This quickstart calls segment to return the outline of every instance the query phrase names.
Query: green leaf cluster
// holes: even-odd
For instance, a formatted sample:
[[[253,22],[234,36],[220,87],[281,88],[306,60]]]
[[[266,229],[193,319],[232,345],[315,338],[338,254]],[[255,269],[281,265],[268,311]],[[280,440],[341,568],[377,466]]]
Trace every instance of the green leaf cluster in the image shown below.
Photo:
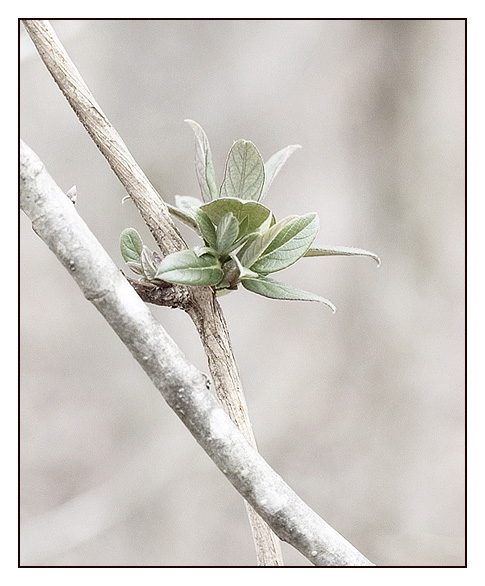
[[[240,284],[249,291],[274,299],[303,300],[323,302],[335,311],[334,305],[323,297],[275,280],[267,276],[293,265],[302,257],[340,255],[368,256],[380,263],[378,256],[364,249],[336,246],[311,248],[319,229],[319,221],[316,213],[289,216],[277,222],[273,213],[261,202],[286,161],[300,145],[290,145],[275,154],[265,163],[254,143],[244,140],[237,140],[229,150],[220,189],[217,184],[209,141],[203,129],[195,121],[187,120],[195,135],[195,160],[196,174],[201,193],[201,199],[190,196],[175,196],[175,205],[167,206],[172,215],[193,229],[203,238],[203,246],[170,254],[162,260],[157,253],[150,251],[143,243],[138,233],[132,227],[123,231],[120,244],[122,255],[128,266],[143,279],[152,282],[162,281],[192,286],[212,286],[220,293],[237,289]]]
[[[157,252],[151,251],[148,247],[144,245],[140,236],[136,230],[132,228],[127,228],[122,233],[120,239],[120,247],[121,253],[128,267],[135,273],[147,281],[151,281],[155,279],[157,270],[162,260],[160,256]]]

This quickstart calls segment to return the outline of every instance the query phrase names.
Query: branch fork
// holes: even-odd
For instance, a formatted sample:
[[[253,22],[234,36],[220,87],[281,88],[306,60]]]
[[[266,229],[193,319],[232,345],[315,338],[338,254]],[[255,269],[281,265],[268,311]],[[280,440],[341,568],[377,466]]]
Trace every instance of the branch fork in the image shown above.
[[[257,552],[258,565],[279,566],[283,564],[278,536],[292,544],[315,565],[373,565],[304,503],[269,466],[258,453],[224,316],[212,290],[206,287],[163,286],[151,287],[143,283],[125,279],[76,213],[74,207],[49,176],[41,162],[27,146],[21,144],[21,206],[32,220],[34,229],[51,248],[77,281],[87,298],[93,302],[127,346],[168,402],[212,459],[247,501],[247,508]],[[43,61],[78,117],[126,189],[153,235],[163,255],[185,249],[186,245],[172,221],[166,205],[131,155],[126,146],[97,103],[48,22],[40,20],[24,20],[24,24]],[[204,347],[217,398],[207,389],[205,376],[191,366],[139,298],[147,302],[182,309],[192,318]]]

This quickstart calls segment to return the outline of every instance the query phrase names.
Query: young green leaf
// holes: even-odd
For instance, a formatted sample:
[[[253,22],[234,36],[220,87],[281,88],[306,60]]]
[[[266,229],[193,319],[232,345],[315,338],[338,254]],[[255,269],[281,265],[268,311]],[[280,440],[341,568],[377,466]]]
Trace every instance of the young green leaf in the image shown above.
[[[325,304],[335,312],[336,308],[330,301],[318,295],[296,288],[292,286],[275,280],[268,277],[259,277],[257,278],[245,278],[241,280],[242,284],[247,290],[272,299],[292,300],[303,301],[312,301],[321,302]]]
[[[200,256],[193,250],[184,250],[170,254],[163,259],[154,278],[165,281],[184,285],[201,286],[209,286],[218,284],[224,276],[219,262],[212,254],[204,254]]]
[[[193,229],[199,231],[195,220],[193,211],[201,206],[203,202],[200,199],[189,196],[185,196],[175,195],[175,207],[167,203],[166,204],[170,213],[176,217],[181,221]]]
[[[216,229],[216,240],[217,238],[216,249],[219,254],[226,254],[231,251],[239,233],[239,223],[238,221],[232,212],[227,212],[220,220]]]
[[[127,261],[126,263],[129,268],[136,274],[142,276],[144,276],[144,272],[141,263],[139,263],[131,261]]]
[[[314,212],[303,216],[294,216],[277,223],[265,234],[258,236],[252,244],[252,249],[243,252],[240,258],[243,265],[260,274],[267,274],[282,270],[293,264],[304,255],[316,237],[319,226],[318,217]],[[257,260],[252,262],[255,255],[258,251],[258,246],[260,251]]]
[[[274,179],[292,153],[302,147],[299,145],[290,145],[276,153],[264,164],[265,176],[264,184],[260,198],[260,202],[264,198],[270,187]]]
[[[191,196],[187,196],[175,195],[175,202],[177,207],[190,214],[192,209],[200,207],[204,203],[200,199]]]
[[[207,202],[218,197],[218,193],[210,145],[207,137],[201,126],[193,120],[185,120],[191,127],[194,132],[196,139],[195,157],[196,173],[200,188],[203,200]]]
[[[143,273],[147,280],[151,280],[154,278],[157,271],[157,264],[154,257],[155,255],[148,247],[144,245],[143,248],[140,259]]]
[[[324,256],[344,255],[345,256],[367,256],[371,258],[376,261],[378,267],[381,263],[381,262],[379,257],[376,254],[369,251],[358,248],[338,246],[330,246],[332,247],[310,248],[304,255],[305,257]]]
[[[249,238],[238,253],[238,256],[242,265],[246,267],[252,266],[274,239],[278,233],[288,223],[299,216],[290,216],[281,220],[272,226],[266,229],[260,229],[260,231]]]
[[[236,289],[241,280],[245,278],[257,278],[259,275],[242,266],[235,254],[231,254],[229,259],[222,266],[224,277],[222,281],[218,284],[217,289],[223,289],[227,288],[232,289]]]
[[[196,246],[192,249],[198,257],[200,257],[207,254],[213,256],[213,257],[217,257],[217,253],[215,252],[213,248],[205,246]]]
[[[179,220],[193,229],[197,231],[197,225],[191,214],[184,211],[179,208],[168,203],[165,203],[170,213],[174,216]]]
[[[248,234],[249,234],[249,218],[248,216],[244,216],[240,221],[239,219],[239,226],[238,239],[242,239],[243,238]],[[271,213],[266,222],[269,218],[270,223],[273,218]],[[263,224],[264,226],[264,221]]]
[[[245,235],[258,231],[267,221],[270,225],[274,219],[271,211],[263,205],[253,201],[248,201],[232,198],[220,198],[204,205],[199,208],[207,214],[214,225],[218,225],[222,217],[230,212],[237,220],[240,226],[238,237],[240,238]],[[245,228],[244,234],[241,230],[244,222]]]
[[[264,164],[260,153],[252,142],[243,140],[235,142],[229,152],[226,164],[223,182],[220,193],[220,197],[238,198],[246,200],[252,200],[259,201],[264,182]]]
[[[137,231],[133,228],[127,228],[121,233],[120,240],[120,250],[125,262],[129,262],[140,263],[140,259],[143,248],[143,243],[141,238]]]
[[[217,239],[216,230],[211,220],[202,208],[196,208],[191,211],[197,224],[199,230],[206,243],[212,248],[216,249],[217,245]]]

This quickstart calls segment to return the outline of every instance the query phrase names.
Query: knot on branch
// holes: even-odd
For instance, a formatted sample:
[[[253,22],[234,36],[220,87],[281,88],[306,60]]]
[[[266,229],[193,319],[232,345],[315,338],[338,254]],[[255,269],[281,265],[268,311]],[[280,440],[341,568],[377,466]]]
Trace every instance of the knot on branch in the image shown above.
[[[167,282],[162,282],[155,284],[131,279],[125,275],[128,281],[143,301],[149,303],[156,305],[169,307],[173,309],[181,309],[186,311],[188,307],[190,299],[190,295],[187,288],[179,285],[174,285]]]

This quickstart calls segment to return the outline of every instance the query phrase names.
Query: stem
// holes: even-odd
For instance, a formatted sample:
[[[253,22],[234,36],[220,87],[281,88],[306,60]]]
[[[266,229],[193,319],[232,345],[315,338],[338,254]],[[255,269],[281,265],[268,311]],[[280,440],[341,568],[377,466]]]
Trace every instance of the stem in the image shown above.
[[[314,564],[320,566],[372,566],[370,562],[301,500],[250,444],[233,423],[216,398],[206,386],[206,377],[190,364],[113,262],[78,214],[69,199],[54,181],[34,152],[21,141],[20,150],[20,206],[31,220],[33,229],[49,247],[75,280],[87,299],[92,302],[131,352],[171,407],[225,476],[280,538],[291,544]]]
[[[24,24],[44,63],[83,125],[104,156],[134,202],[164,255],[186,248],[186,244],[172,221],[166,205],[134,159],[119,135],[99,106],[53,30],[49,22],[44,20],[23,20]],[[224,317],[213,291],[207,288],[188,288],[190,299],[186,310],[195,324],[206,354],[210,371],[218,398],[227,410],[231,418],[252,445],[256,447],[236,363]],[[257,555],[258,565],[282,566],[283,562],[278,540],[271,530],[248,507],[248,513]]]

